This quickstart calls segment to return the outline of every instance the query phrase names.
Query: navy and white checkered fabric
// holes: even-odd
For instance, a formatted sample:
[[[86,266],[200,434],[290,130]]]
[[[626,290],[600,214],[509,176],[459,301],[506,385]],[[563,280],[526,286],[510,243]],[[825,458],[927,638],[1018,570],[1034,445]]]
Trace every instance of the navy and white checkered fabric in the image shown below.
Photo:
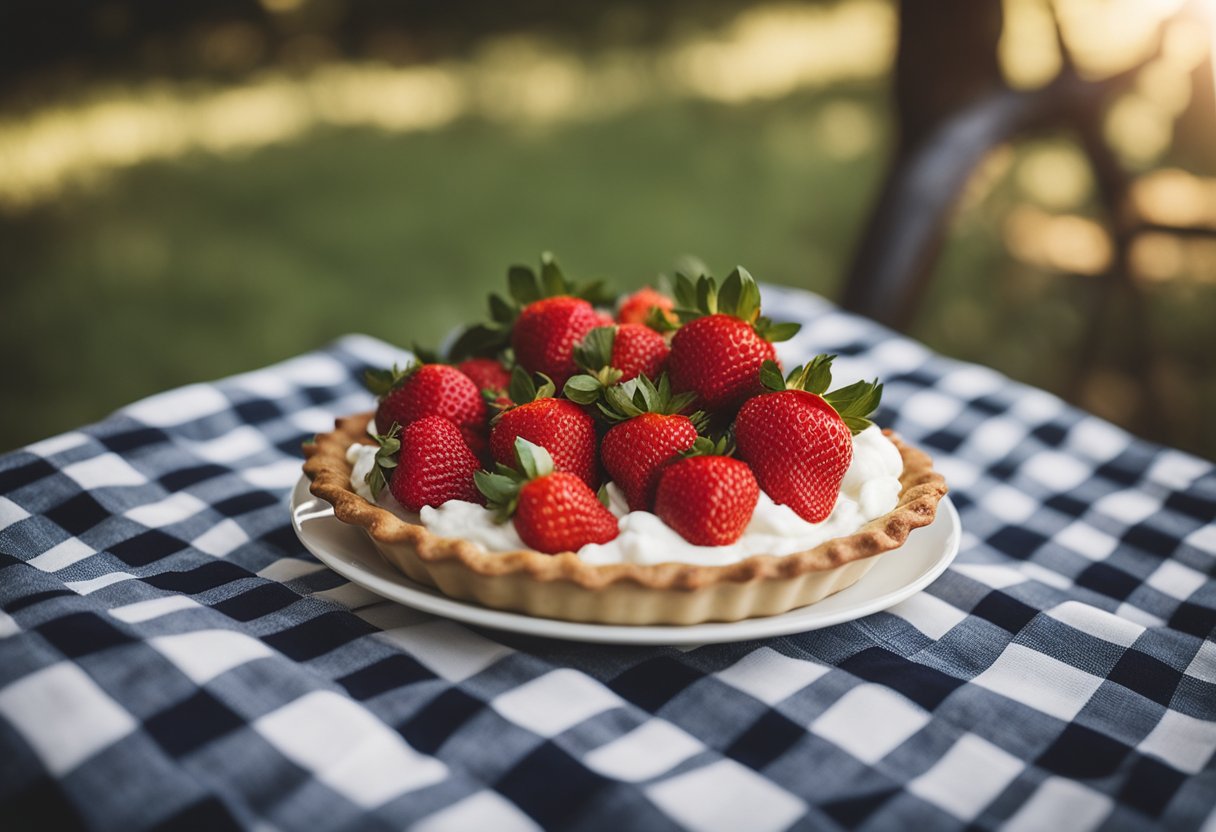
[[[767,308],[808,324],[784,354],[839,353],[837,380],[879,376],[888,383],[881,421],[933,452],[962,514],[965,540],[957,563],[924,593],[862,620],[796,636],[687,649],[582,645],[480,631],[386,603],[321,566],[299,545],[288,522],[287,493],[299,476],[301,440],[371,403],[356,381],[363,366],[392,360],[388,346],[360,336],[257,373],[177,390],[131,406],[101,423],[0,456],[0,828],[177,828],[503,830],[547,828],[741,830],[801,828],[1214,829],[1216,801],[1216,472],[1208,462],[1149,444],[984,368],[956,363],[797,291],[772,289]]]

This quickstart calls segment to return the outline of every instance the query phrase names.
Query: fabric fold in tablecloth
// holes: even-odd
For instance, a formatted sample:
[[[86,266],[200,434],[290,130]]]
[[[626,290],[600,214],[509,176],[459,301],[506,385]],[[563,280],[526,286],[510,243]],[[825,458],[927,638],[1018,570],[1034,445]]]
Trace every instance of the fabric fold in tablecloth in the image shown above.
[[[965,529],[960,558],[929,590],[866,619],[791,637],[687,649],[582,645],[478,630],[387,603],[318,564],[294,538],[285,500],[300,471],[300,443],[339,416],[372,406],[358,381],[363,368],[402,358],[395,348],[361,335],[257,372],[175,390],[129,406],[104,421],[0,456],[0,819],[105,829],[204,828],[638,829],[935,828],[1212,828],[1216,798],[1216,472],[1210,462],[1150,444],[988,369],[949,360],[800,291],[770,287],[765,309],[805,326],[781,351],[789,364],[834,351],[838,381],[880,377],[887,385],[878,421],[929,451],[948,480]]]

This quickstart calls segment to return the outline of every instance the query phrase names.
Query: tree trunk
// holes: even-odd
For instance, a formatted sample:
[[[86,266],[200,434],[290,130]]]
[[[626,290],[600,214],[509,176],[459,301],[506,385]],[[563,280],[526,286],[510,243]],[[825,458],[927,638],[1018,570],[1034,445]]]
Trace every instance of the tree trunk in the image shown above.
[[[898,48],[894,82],[894,100],[900,135],[899,151],[901,155],[912,150],[947,117],[961,110],[974,99],[1004,85],[998,62],[998,46],[1002,28],[1002,8],[1000,0],[900,0]]]

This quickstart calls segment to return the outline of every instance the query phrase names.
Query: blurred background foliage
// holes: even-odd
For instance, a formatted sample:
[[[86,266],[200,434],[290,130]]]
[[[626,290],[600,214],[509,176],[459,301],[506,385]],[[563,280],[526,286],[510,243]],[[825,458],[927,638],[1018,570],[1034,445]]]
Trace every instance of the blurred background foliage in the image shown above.
[[[468,4],[287,0],[161,3],[147,0],[47,4],[17,0],[0,9],[0,348],[9,360],[0,380],[0,450],[101,418],[117,406],[169,387],[252,369],[358,330],[404,345],[436,342],[452,327],[483,312],[483,292],[500,284],[507,266],[553,248],[569,274],[608,277],[622,290],[645,284],[683,253],[695,252],[721,273],[742,262],[762,281],[797,285],[835,298],[894,140],[888,95],[899,9],[887,0],[748,4],[731,0],[565,4],[546,0]],[[935,348],[1044,387],[1151,438],[1216,457],[1216,237],[1144,234],[1131,250],[1131,272],[1145,290],[1146,308],[1115,309],[1103,328],[1098,369],[1079,379],[1071,372],[1111,250],[1086,163],[1069,136],[1048,134],[993,150],[957,207],[928,301],[911,332]],[[1163,50],[1107,115],[1107,138],[1136,176],[1134,207],[1150,220],[1216,229],[1216,107],[1211,60],[1216,2],[1208,18],[1184,16],[1169,24]],[[1166,0],[1056,0],[1064,35],[1084,71],[1096,77],[1122,70],[1145,55],[1147,33],[1180,5]],[[1018,88],[1045,84],[1060,66],[1045,0],[1006,0],[999,59],[1007,81]],[[1125,370],[1128,327],[1148,329],[1156,346],[1150,385]]]

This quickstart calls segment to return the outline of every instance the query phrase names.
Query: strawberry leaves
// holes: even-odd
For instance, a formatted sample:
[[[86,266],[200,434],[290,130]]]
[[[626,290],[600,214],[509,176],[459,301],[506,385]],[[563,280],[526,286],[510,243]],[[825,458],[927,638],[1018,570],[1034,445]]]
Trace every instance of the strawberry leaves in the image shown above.
[[[565,276],[551,252],[542,252],[539,273],[524,265],[512,265],[508,271],[508,288],[511,297],[519,307],[545,298],[566,295],[581,298],[597,306],[611,302],[604,281],[573,282]]]
[[[616,326],[604,326],[592,329],[574,349],[574,363],[587,372],[570,377],[562,389],[566,397],[579,404],[590,405],[597,402],[604,390],[617,383],[624,376],[621,370],[610,365],[616,336]]]
[[[398,457],[401,447],[400,437],[401,427],[399,423],[394,422],[390,428],[385,434],[373,436],[379,446],[373,466],[366,476],[365,480],[373,495],[378,495],[387,485],[391,478],[393,469],[398,466]]]
[[[517,507],[521,488],[527,482],[552,474],[555,469],[554,462],[548,450],[521,437],[517,437],[514,444],[515,468],[501,463],[497,464],[494,472],[478,471],[474,473],[474,481],[480,491],[487,499],[487,506],[496,511],[497,520],[501,523],[509,519]]]
[[[417,342],[413,342],[410,349],[416,361],[423,364],[432,364],[445,363],[439,352],[421,345]]]
[[[512,369],[510,384],[507,392],[512,402],[516,405],[522,405],[543,398],[549,398],[556,396],[556,388],[552,380],[542,373],[538,373],[535,378],[521,366],[517,365]],[[537,378],[541,380],[540,384],[535,383]]]
[[[764,361],[760,371],[760,378],[763,385],[769,390],[778,391],[789,389],[802,390],[822,396],[831,384],[831,367],[836,355],[819,354],[804,366],[796,367],[787,377],[783,378],[777,365],[772,361]]]
[[[775,362],[765,361],[760,370],[761,383],[770,391],[801,390],[822,397],[838,414],[854,436],[874,424],[868,417],[878,408],[884,386],[876,380],[872,382],[860,381],[831,392],[826,392],[831,383],[831,367],[836,355],[819,354],[804,366],[796,367],[787,377],[783,378]]]
[[[734,438],[728,433],[715,438],[706,436],[698,436],[691,447],[679,454],[680,459],[698,456],[733,456],[736,450]]]
[[[586,405],[596,404],[606,390],[620,378],[620,372],[606,367],[604,375],[579,374],[569,378],[563,388],[564,396],[577,404]]]
[[[620,422],[648,413],[668,415],[681,413],[691,405],[695,397],[692,393],[672,394],[669,377],[664,372],[656,384],[644,375],[623,383],[602,388],[602,401],[597,403],[598,409],[609,422]],[[697,412],[688,417],[700,431],[708,421],[705,413]]]
[[[506,466],[499,464],[495,473],[480,471],[474,472],[474,480],[477,487],[487,500],[487,507],[495,511],[497,523],[506,523],[517,507],[521,482],[516,473]]]
[[[581,342],[574,347],[574,354],[575,362],[581,367],[593,373],[610,365],[616,336],[616,326],[602,326],[590,330]]]
[[[523,304],[513,303],[496,293],[489,293],[488,300],[490,322],[474,324],[463,330],[449,348],[449,359],[455,363],[474,357],[491,357],[509,349],[511,331]],[[513,282],[510,275],[514,270],[525,267],[513,267],[509,273],[509,283]]]
[[[519,311],[509,302],[496,293],[491,293],[488,297],[488,302],[491,319],[495,324],[506,325],[513,323]]]
[[[832,355],[819,354],[803,367],[796,370],[792,375],[794,379],[793,386],[822,396],[828,389],[831,383],[831,366],[836,356]]]
[[[474,324],[463,330],[453,343],[449,351],[451,360],[458,362],[468,358],[491,356],[508,346],[510,342],[510,326],[496,324]]]
[[[801,324],[794,322],[774,322],[769,318],[761,316],[754,324],[757,334],[771,343],[776,343],[789,340],[795,336],[801,329]]]
[[[367,369],[364,373],[364,384],[367,390],[379,398],[383,397],[399,387],[408,378],[422,366],[418,361],[410,361],[403,369],[396,364],[390,369]]]
[[[787,389],[785,379],[782,375],[780,369],[776,363],[772,361],[766,361],[762,364],[759,375],[761,383],[766,390],[777,392]]]
[[[522,437],[517,437],[514,444],[515,457],[518,469],[528,481],[553,473],[555,466],[553,459],[548,450]]]
[[[759,316],[761,300],[758,285],[748,272],[738,265],[728,276],[718,292],[717,303],[718,310],[726,314],[731,314],[744,320],[755,321]]]
[[[721,289],[715,278],[703,271],[695,280],[683,272],[676,272],[674,292],[676,303],[676,312],[682,322],[707,315],[718,314],[729,314],[749,322],[755,320],[759,312],[759,292],[754,280],[743,267],[736,267],[722,284]]]
[[[852,434],[855,435],[874,424],[868,417],[876,410],[881,399],[883,385],[877,382],[858,381],[858,382],[825,395],[825,399],[839,414]]]
[[[545,298],[566,295],[584,299],[595,305],[603,305],[611,300],[604,281],[573,282],[564,275],[551,252],[542,252],[539,273],[526,265],[511,265],[507,273],[508,297],[492,292],[488,297],[490,322],[470,325],[456,338],[449,351],[450,360],[458,362],[467,358],[494,356],[509,345],[513,327],[522,309],[530,304]]]
[[[716,314],[730,315],[751,324],[760,337],[770,342],[788,341],[801,329],[801,324],[790,322],[778,323],[760,315],[761,301],[759,286],[747,270],[741,266],[736,266],[720,285],[712,276],[702,273],[695,281],[683,272],[676,272],[674,291],[676,302],[675,312],[681,324],[703,317]],[[679,328],[658,316],[652,316],[646,323],[662,332]]]
[[[518,306],[523,306],[541,299],[543,295],[536,274],[528,267],[520,265],[513,265],[508,270],[508,288],[510,296]],[[494,295],[490,297],[498,297]]]

